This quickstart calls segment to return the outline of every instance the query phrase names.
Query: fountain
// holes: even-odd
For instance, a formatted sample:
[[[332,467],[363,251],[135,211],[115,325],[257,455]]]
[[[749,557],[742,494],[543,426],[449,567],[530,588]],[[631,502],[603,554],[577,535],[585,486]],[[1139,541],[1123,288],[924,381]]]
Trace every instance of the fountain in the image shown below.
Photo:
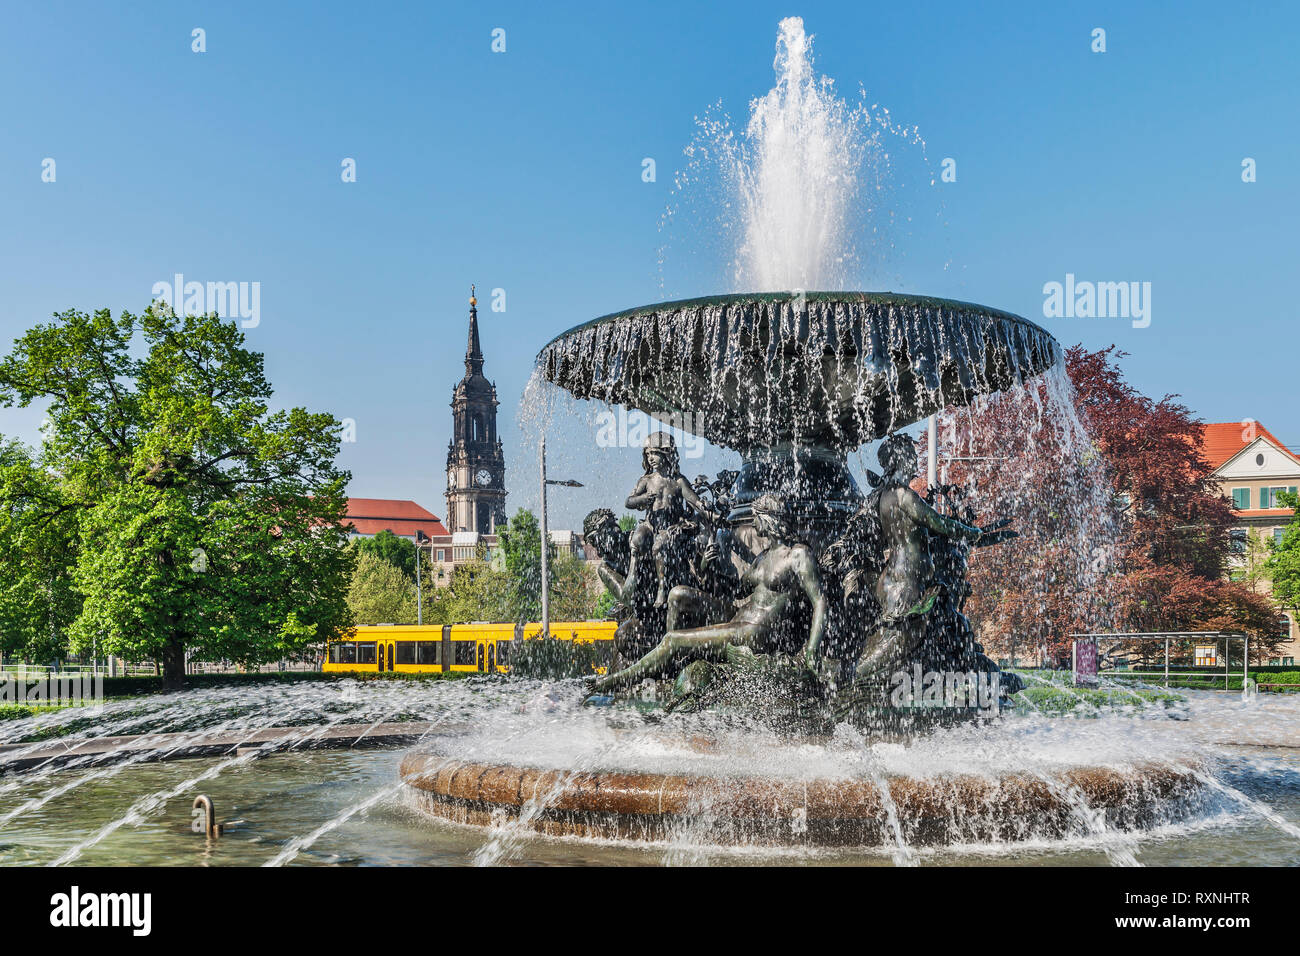
[[[788,739],[826,740],[847,732],[907,743],[928,732],[992,719],[1024,685],[986,656],[963,612],[969,550],[1013,541],[1017,532],[995,516],[985,524],[950,488],[916,489],[917,445],[900,430],[942,410],[1027,384],[1062,362],[1061,348],[1048,332],[1019,316],[973,304],[914,295],[794,290],[670,301],[597,318],[555,337],[538,354],[536,377],[578,398],[634,408],[662,421],[687,421],[692,433],[741,455],[740,469],[689,481],[681,474],[675,444],[667,432],[652,433],[642,451],[643,473],[624,505],[645,515],[631,534],[620,531],[606,508],[587,516],[587,538],[602,558],[601,577],[619,604],[618,663],[590,685],[586,705],[617,715],[649,701],[660,715],[710,712]],[[1148,762],[1119,767],[1072,767],[1053,774],[812,777],[725,776],[487,761],[459,754],[443,742],[407,756],[400,773],[430,812],[461,823],[532,828],[548,834],[656,840],[703,816],[721,842],[870,845],[894,830],[915,842],[1002,839],[1018,833],[1051,834],[1067,827],[1082,806],[1109,811],[1121,827],[1142,826],[1199,789],[1197,766]],[[832,247],[845,239],[857,161],[865,154],[852,131],[853,116],[813,77],[801,21],[783,21],[775,91],[753,105],[751,152],[739,151],[733,171],[747,234],[738,257],[737,279],[793,285],[823,279],[846,261]],[[846,453],[878,438],[881,469],[864,495],[848,469]],[[676,743],[689,749],[721,746],[702,734]]]
[[[284,865],[494,863],[890,862],[1257,865],[1294,863],[1300,819],[1300,695],[1192,690],[1178,700],[1102,675],[1104,703],[1039,672],[1028,689],[985,658],[963,613],[965,561],[972,547],[1025,548],[1025,538],[945,488],[912,487],[918,449],[897,431],[942,407],[979,416],[980,396],[999,393],[1025,407],[1011,419],[1032,443],[1042,422],[1063,426],[1062,461],[1072,473],[1091,452],[1051,335],[1017,316],[964,303],[888,293],[739,291],[867,286],[850,276],[861,164],[871,150],[859,118],[814,77],[801,22],[782,22],[776,88],[755,102],[747,139],[715,142],[740,232],[730,296],[665,303],[601,318],[561,335],[542,348],[534,381],[554,394],[675,416],[740,458],[718,475],[687,481],[675,468],[676,446],[661,434],[627,457],[643,466],[626,507],[646,519],[629,535],[606,508],[587,515],[586,538],[601,553],[600,577],[618,600],[620,660],[594,687],[584,681],[485,676],[462,680],[309,680],[108,699],[93,715],[73,706],[0,721],[0,864]],[[1097,522],[1083,522],[1077,591],[1095,590]],[[879,437],[880,472],[855,483],[845,455]],[[1039,477],[1027,472],[1011,494],[1032,494]],[[1083,510],[1109,499],[1109,485],[1098,484]],[[1055,484],[1051,502],[1087,488]]]

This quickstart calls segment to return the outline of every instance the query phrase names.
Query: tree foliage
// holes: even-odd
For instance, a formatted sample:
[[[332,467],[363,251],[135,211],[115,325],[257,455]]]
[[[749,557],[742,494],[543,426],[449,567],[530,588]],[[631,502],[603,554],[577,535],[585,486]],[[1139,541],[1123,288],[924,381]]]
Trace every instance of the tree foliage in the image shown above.
[[[371,625],[384,623],[411,624],[417,621],[415,582],[394,564],[359,546],[362,542],[358,541],[356,565],[348,593],[348,604],[357,625]]]
[[[1266,569],[1272,581],[1273,594],[1281,606],[1293,610],[1300,609],[1300,496],[1284,493],[1279,496],[1284,506],[1293,508],[1294,513],[1283,534],[1266,563]]]
[[[994,397],[973,410],[953,409],[944,414],[945,446],[957,449],[945,480],[969,488],[972,502],[985,519],[1010,515],[1021,537],[1001,546],[976,551],[971,557],[969,613],[1005,654],[1029,650],[1055,662],[1068,659],[1070,635],[1079,632],[1205,630],[1246,631],[1262,652],[1276,636],[1276,612],[1266,597],[1239,583],[1225,580],[1233,518],[1230,501],[1219,493],[1201,449],[1201,423],[1174,395],[1152,400],[1125,382],[1114,347],[1090,353],[1077,345],[1066,352],[1065,379],[1051,378]]]
[[[409,539],[396,535],[391,530],[385,529],[372,537],[356,539],[355,545],[359,553],[368,553],[393,565],[414,581],[417,549],[415,543]]]
[[[0,439],[0,651],[36,661],[54,661],[66,651],[68,630],[81,611],[81,598],[73,586],[72,571],[78,545],[76,512],[68,507],[58,480],[40,467],[27,447]]]
[[[343,529],[347,473],[335,468],[341,425],[332,416],[299,409],[273,411],[261,354],[245,349],[242,331],[214,315],[177,317],[165,304],[154,304],[141,316],[69,310],[25,333],[0,365],[0,402],[7,405],[47,404],[48,422],[36,467],[59,492],[43,498],[35,489],[5,487],[4,507],[20,515],[25,534],[68,515],[72,532],[61,557],[82,604],[67,629],[72,648],[161,661],[167,683],[182,681],[185,656],[256,663],[273,660],[333,634],[351,623],[345,597],[353,559]]]

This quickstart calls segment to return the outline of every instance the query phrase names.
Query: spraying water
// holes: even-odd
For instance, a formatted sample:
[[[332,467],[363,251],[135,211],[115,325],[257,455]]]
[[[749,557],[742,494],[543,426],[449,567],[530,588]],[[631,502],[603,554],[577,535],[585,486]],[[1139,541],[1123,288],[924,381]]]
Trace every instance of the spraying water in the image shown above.
[[[862,168],[875,141],[864,133],[867,115],[836,96],[831,79],[814,75],[811,37],[805,33],[802,18],[792,17],[781,21],[775,63],[777,83],[766,95],[753,101],[744,139],[723,139],[722,166],[729,185],[736,194],[741,235],[733,271],[736,291],[847,288],[856,239],[851,228],[861,193]]]

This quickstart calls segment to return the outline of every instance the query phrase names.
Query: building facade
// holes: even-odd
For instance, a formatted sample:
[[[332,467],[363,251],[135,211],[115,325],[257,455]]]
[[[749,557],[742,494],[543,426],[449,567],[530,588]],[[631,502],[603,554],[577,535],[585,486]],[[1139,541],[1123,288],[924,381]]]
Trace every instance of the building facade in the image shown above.
[[[481,350],[475,297],[471,295],[468,339],[464,377],[455,387],[451,404],[453,415],[453,432],[449,443],[446,469],[447,479],[445,524],[451,533],[472,532],[482,536],[495,536],[499,525],[504,527],[506,520],[506,497],[504,457],[502,443],[497,434],[497,398],[495,386],[483,374],[484,358]]]
[[[1248,580],[1263,593],[1271,593],[1271,584],[1259,572],[1259,566],[1266,557],[1271,543],[1279,541],[1294,512],[1279,504],[1279,492],[1295,493],[1300,485],[1300,458],[1257,421],[1246,420],[1241,422],[1206,424],[1203,433],[1203,454],[1214,469],[1213,475],[1222,494],[1231,499],[1237,523],[1233,530],[1233,552],[1230,573],[1234,580]],[[1293,664],[1300,660],[1300,608],[1280,608],[1279,628],[1290,640],[1270,663]]]

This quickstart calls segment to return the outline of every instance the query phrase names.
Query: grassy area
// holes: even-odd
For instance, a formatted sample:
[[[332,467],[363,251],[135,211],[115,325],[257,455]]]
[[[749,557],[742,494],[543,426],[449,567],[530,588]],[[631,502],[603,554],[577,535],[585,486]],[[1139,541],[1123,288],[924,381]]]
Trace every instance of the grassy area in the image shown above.
[[[40,705],[6,704],[0,706],[0,721],[19,719],[35,716],[38,714],[56,711],[72,705]]]
[[[1042,685],[1031,685],[1011,698],[1020,712],[1056,715],[1071,713],[1080,715],[1100,713],[1104,710],[1170,708],[1186,702],[1186,697],[1162,690],[1115,688],[1078,688]]]
[[[1028,686],[1012,698],[1021,713],[1097,715],[1104,710],[1134,709],[1139,710],[1173,708],[1186,702],[1186,697],[1162,688],[1140,687],[1074,687],[1071,673],[1063,671],[1018,670],[1018,674],[1025,679]]]

